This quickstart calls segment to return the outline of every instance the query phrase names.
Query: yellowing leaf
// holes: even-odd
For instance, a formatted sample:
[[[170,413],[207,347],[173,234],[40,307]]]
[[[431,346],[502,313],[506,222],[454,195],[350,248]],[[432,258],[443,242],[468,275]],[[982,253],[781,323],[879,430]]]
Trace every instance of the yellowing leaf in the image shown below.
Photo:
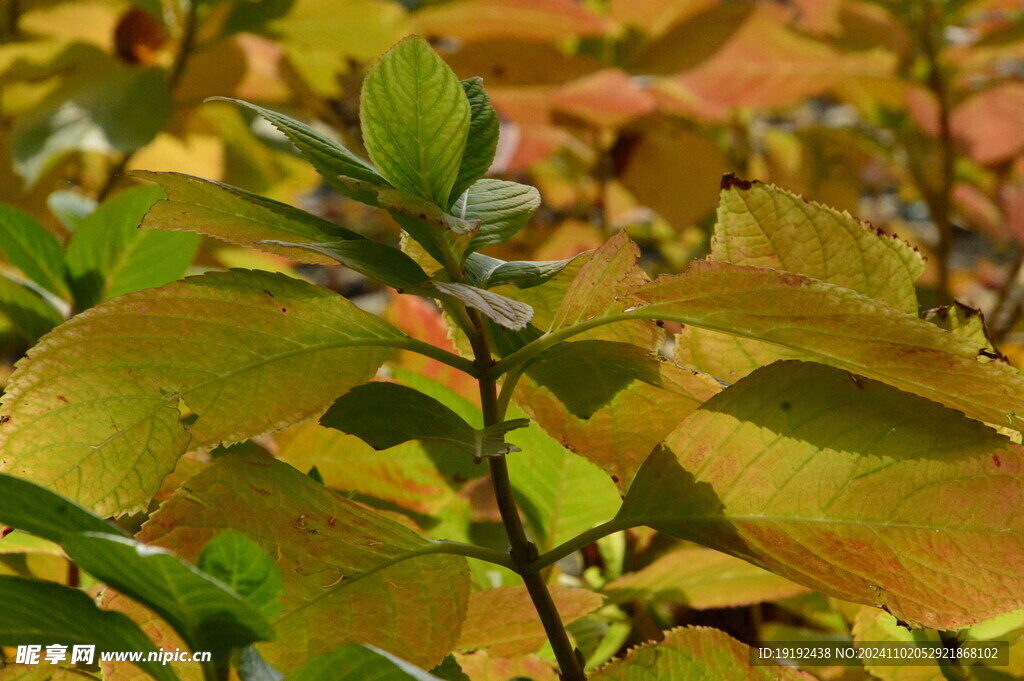
[[[625,500],[620,516],[645,522],[656,529],[736,555],[797,582],[842,599],[878,606],[915,625],[954,630],[1020,608],[1024,601],[1024,576],[1012,567],[1024,560],[1024,498],[1021,485],[1024,450],[989,428],[931,402],[837,370],[810,363],[784,362],[761,369],[711,400],[681,424],[643,466]]]
[[[807,588],[767,571],[748,562],[711,549],[697,548],[684,548],[669,552],[646,567],[617,579],[605,587],[604,592],[613,603],[635,600],[676,603],[697,609],[735,607],[785,598],[807,592]]]
[[[455,656],[464,673],[474,681],[507,681],[512,678],[523,677],[538,681],[558,681],[557,675],[550,663],[535,656],[521,656],[514,658],[493,658],[485,651],[478,651],[471,654],[459,654]]]
[[[728,679],[732,681],[811,681],[814,677],[789,667],[751,666],[749,662],[749,648],[719,630],[703,627],[688,627],[669,631],[661,642],[634,648],[625,658],[615,661],[591,674],[592,681],[664,681],[680,679]]]
[[[557,40],[576,35],[590,35],[604,33],[610,28],[610,22],[590,12],[580,4],[569,0],[461,0],[427,8],[415,14],[415,29],[425,34],[457,37],[468,42],[484,40],[490,38],[510,37],[540,41]]]
[[[525,587],[517,586],[485,590],[471,595],[461,636],[456,649],[463,651],[479,649],[487,649],[492,657],[511,658],[535,652],[543,646],[545,639],[544,629]],[[556,586],[548,586],[564,625],[600,608],[603,598],[598,594],[585,589]]]
[[[924,258],[911,246],[898,238],[881,232],[845,213],[809,201],[772,185],[728,179],[723,184],[710,256],[715,260],[797,273],[848,288],[886,303],[899,310],[916,314],[918,307],[914,285],[924,271]]]
[[[429,548],[432,543],[409,530],[334,494],[312,479],[284,464],[264,457],[227,456],[194,478],[152,516],[140,535],[144,541],[172,549],[185,559],[196,561],[203,544],[227,528],[247,536],[276,558],[285,583],[283,615],[275,623],[278,639],[259,648],[269,662],[286,673],[311,655],[327,652],[343,642],[369,643],[401,655],[414,664],[429,668],[439,663],[455,644],[468,597],[468,572],[463,558],[448,556],[423,556],[390,564]],[[380,572],[362,577],[364,573],[384,567]]]
[[[8,417],[0,430],[0,468],[46,486],[103,514],[118,514],[140,507],[149,499],[186,449],[235,442],[292,424],[319,413],[348,388],[370,379],[385,356],[384,345],[400,342],[405,336],[382,320],[364,312],[333,292],[280,275],[251,271],[209,274],[110,301],[79,315],[43,339],[20,364],[7,385],[2,414]]]

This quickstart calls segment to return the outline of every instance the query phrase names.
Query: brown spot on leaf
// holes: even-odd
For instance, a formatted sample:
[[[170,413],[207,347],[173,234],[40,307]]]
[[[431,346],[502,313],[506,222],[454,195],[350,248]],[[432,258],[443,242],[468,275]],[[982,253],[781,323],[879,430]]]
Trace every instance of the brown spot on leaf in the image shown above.
[[[273,293],[269,290],[265,289],[262,291],[268,296],[272,298],[274,297]]]
[[[255,486],[250,487],[258,494],[265,496],[272,496],[271,492],[265,489],[260,488]]]
[[[993,454],[992,456],[992,460],[993,464],[996,468],[1001,468],[1001,460],[998,454]]]
[[[61,395],[58,395],[57,398],[60,401],[66,404],[70,402],[68,400],[65,396]]]
[[[7,415],[0,415],[0,425],[2,425],[8,423],[11,419],[11,417]]]
[[[286,307],[282,307],[281,310],[282,313],[287,313],[287,309]]]
[[[16,528],[8,526],[4,526],[0,532],[0,539],[4,538],[12,532]]]
[[[327,522],[328,526],[333,528],[336,524],[336,518],[334,517],[328,517]]]

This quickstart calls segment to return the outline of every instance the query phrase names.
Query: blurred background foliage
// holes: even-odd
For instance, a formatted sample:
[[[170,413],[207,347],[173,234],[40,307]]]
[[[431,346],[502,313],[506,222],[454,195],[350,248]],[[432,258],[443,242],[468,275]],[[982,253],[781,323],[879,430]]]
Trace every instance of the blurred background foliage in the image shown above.
[[[1018,367],[1024,361],[1024,1],[1010,0],[3,0],[0,6],[0,224],[0,336],[6,377],[14,361],[52,325],[105,299],[211,268],[246,267],[286,272],[335,288],[421,337],[448,344],[438,312],[416,297],[392,298],[345,269],[304,266],[191,234],[139,232],[135,225],[161,193],[130,178],[130,169],[178,171],[222,181],[299,206],[378,239],[398,241],[399,229],[383,211],[370,210],[331,191],[272,127],[243,109],[205,98],[222,95],[249,100],[304,120],[360,153],[359,88],[369,63],[401,37],[413,32],[428,38],[461,78],[480,75],[502,120],[499,150],[491,174],[538,186],[545,202],[529,227],[492,254],[507,259],[560,259],[597,246],[621,229],[641,244],[647,272],[676,271],[706,253],[723,173],[767,181],[849,212],[909,241],[929,256],[920,298],[937,306],[954,298],[985,313],[993,339]],[[713,623],[744,639],[845,636],[860,615],[745,564],[669,545],[649,531],[634,531],[629,538],[611,537],[561,572],[595,586],[610,584],[623,572],[649,566],[611,588],[618,604],[572,625],[592,664],[677,622]],[[245,447],[265,447],[304,471],[314,467],[330,486],[394,511],[437,536],[500,536],[485,484],[439,468],[414,447],[385,458],[309,423]],[[394,364],[427,376],[473,402],[472,385],[421,357],[399,357]],[[190,455],[164,484],[169,491],[206,463]],[[49,574],[57,557],[28,555],[21,569]],[[638,582],[660,601],[647,609],[631,596]],[[29,247],[18,242],[27,229],[46,232]],[[827,678],[860,678],[839,668],[820,672]],[[502,575],[478,573],[479,584],[502,584]],[[333,454],[345,448],[344,466]]]

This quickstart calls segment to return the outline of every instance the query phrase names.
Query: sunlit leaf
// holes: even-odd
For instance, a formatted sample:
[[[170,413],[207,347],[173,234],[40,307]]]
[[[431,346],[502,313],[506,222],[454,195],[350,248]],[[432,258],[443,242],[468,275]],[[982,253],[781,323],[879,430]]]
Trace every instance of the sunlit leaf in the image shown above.
[[[20,365],[8,383],[2,412],[8,419],[0,431],[3,469],[49,487],[101,513],[114,514],[137,508],[149,499],[185,449],[235,442],[301,421],[323,410],[341,392],[370,378],[385,356],[384,346],[404,338],[394,327],[325,289],[280,275],[242,270],[226,273],[214,273],[110,301],[78,316],[45,338]]]
[[[403,40],[385,54],[366,76],[361,96],[361,120],[364,139],[370,155],[382,174],[393,186],[445,209],[451,205],[449,197],[458,174],[470,123],[470,105],[462,86],[452,71],[423,39],[413,36]]]
[[[249,537],[275,558],[284,579],[283,614],[274,624],[278,639],[259,647],[267,660],[286,675],[308,656],[328,652],[341,643],[356,640],[399,653],[414,664],[432,668],[451,650],[457,638],[468,594],[468,575],[463,558],[447,556],[411,557],[431,548],[432,543],[400,525],[339,496],[288,465],[265,458],[228,455],[194,478],[152,516],[139,539],[172,549],[186,559],[195,559],[209,538],[227,528]]]
[[[1019,471],[1023,458],[1021,448],[985,426],[934,403],[875,382],[812,363],[783,362],[761,369],[712,399],[681,424],[643,466],[622,507],[621,517],[648,519],[653,528],[742,557],[797,582],[840,598],[885,608],[905,621],[934,628],[959,628],[1021,607],[1021,577],[1005,566],[1018,564],[1024,557]]]
[[[463,0],[462,2],[443,4],[428,8],[415,15],[415,28],[428,34],[452,35],[467,41],[476,41],[509,36],[538,41],[562,39],[571,36],[601,34],[610,29],[611,23],[589,11],[583,6],[570,0]]]
[[[457,299],[467,306],[479,311],[502,327],[513,330],[517,330],[525,328],[533,316],[533,309],[529,305],[483,289],[468,285],[455,283],[435,282],[434,286],[442,293]]]
[[[540,203],[540,195],[534,187],[504,180],[485,179],[477,182],[468,188],[467,192],[457,197],[451,210],[454,214],[466,220],[479,220],[481,224],[478,233],[474,235],[468,250],[473,251],[492,245],[505,242],[524,227]]]
[[[729,679],[740,681],[811,681],[814,677],[790,667],[752,666],[749,661],[749,648],[719,630],[705,627],[690,627],[676,629],[666,633],[665,638],[657,644],[649,644],[635,648],[624,658],[613,662],[592,674],[593,681],[657,681],[688,678]]]
[[[612,602],[626,602],[634,600],[675,603],[697,609],[735,607],[785,598],[807,592],[806,588],[745,561],[714,550],[699,548],[684,548],[674,550],[660,557],[648,566],[620,578],[607,585],[603,591]]]
[[[263,551],[258,544],[237,532],[227,531],[218,535],[205,545],[198,558],[197,567],[207,574],[221,581],[264,617],[271,620],[281,612],[279,599],[283,592],[283,582],[279,571],[272,558]]]
[[[508,658],[535,652],[543,646],[545,640],[544,627],[524,586],[489,589],[471,595],[462,633],[456,648],[461,651],[487,649],[492,656]],[[604,599],[598,594],[586,589],[550,586],[549,590],[564,624],[571,622],[599,608]]]

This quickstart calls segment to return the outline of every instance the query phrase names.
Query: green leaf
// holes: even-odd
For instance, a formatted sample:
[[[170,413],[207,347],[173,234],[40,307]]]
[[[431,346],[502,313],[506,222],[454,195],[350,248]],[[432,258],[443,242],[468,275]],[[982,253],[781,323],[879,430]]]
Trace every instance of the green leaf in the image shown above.
[[[1024,560],[1024,515],[1019,486],[1024,450],[989,428],[950,409],[879,383],[815,363],[781,362],[759,370],[713,398],[682,422],[642,467],[623,504],[619,517],[637,520],[660,531],[738,556],[801,584],[842,599],[882,607],[912,624],[942,629],[957,629],[1024,606],[1024,576],[1005,569]]]
[[[274,240],[292,243],[322,243],[365,239],[359,234],[289,205],[268,199],[232,186],[184,174],[135,171],[132,175],[157,183],[164,191],[167,198],[154,204],[143,220],[141,228],[176,231],[194,231],[233,243],[266,251],[304,262],[323,264],[334,262],[331,258],[314,255],[298,246],[288,247],[275,245]]]
[[[621,498],[615,484],[605,472],[582,457],[570,451],[546,434],[536,424],[510,434],[508,440],[523,450],[506,461],[520,507],[534,532],[539,551],[544,552],[613,517],[621,504]]]
[[[717,223],[712,241],[711,258],[733,264],[775,269],[801,274],[853,290],[905,312],[916,314],[918,310],[915,283],[924,271],[925,261],[918,251],[897,237],[883,233],[843,212],[812,202],[770,184],[735,181],[721,192]]]
[[[465,259],[464,266],[473,284],[486,289],[504,285],[510,285],[522,289],[530,288],[541,285],[549,281],[565,269],[576,258],[554,261],[516,261],[508,262],[474,252]]]
[[[102,514],[117,514],[142,507],[186,450],[236,442],[313,417],[349,388],[372,377],[389,347],[409,340],[397,329],[330,291],[285,276],[263,272],[238,270],[226,273],[211,273],[110,301],[85,312],[53,332],[22,361],[8,383],[1,414],[9,419],[0,432],[0,468],[46,486]]]
[[[421,37],[409,36],[385,53],[371,69],[364,80],[361,97],[361,121],[365,143],[371,158],[378,167],[382,176],[398,189],[433,203],[445,211],[451,206],[450,195],[458,174],[470,125],[470,103],[459,81],[447,65]]]
[[[90,151],[104,153],[129,153],[149,143],[170,119],[172,104],[165,71],[156,67],[142,69],[128,66],[117,60],[112,59],[57,90],[45,103],[17,121],[11,132],[11,155],[16,172],[31,186],[64,155],[73,151]]]
[[[471,252],[493,245],[505,242],[526,225],[533,213],[540,206],[540,194],[534,187],[509,181],[490,179],[476,181],[465,193],[456,198],[451,210],[454,215],[466,220],[480,220],[479,232],[474,236],[467,250]]]
[[[667,632],[663,640],[655,644],[648,644],[632,649],[626,657],[615,661],[592,674],[591,681],[664,681],[670,679],[729,679],[733,681],[812,681],[813,677],[792,667],[754,666],[750,664],[750,648],[719,630],[705,627],[686,627]]]
[[[427,555],[438,546],[403,526],[340,496],[284,463],[260,456],[226,455],[193,478],[158,509],[140,533],[141,540],[169,548],[190,561],[195,559],[212,534],[228,529],[247,535],[275,559],[284,579],[283,614],[274,624],[279,638],[259,647],[265,659],[279,669],[292,669],[311,655],[328,652],[341,643],[357,640],[395,651],[422,667],[436,666],[454,646],[468,597],[469,582],[465,559],[457,556]]]
[[[401,293],[413,293],[424,292],[430,278],[414,260],[396,248],[361,238],[327,243],[302,244],[279,241],[261,241],[256,243],[304,250],[322,254],[370,278],[396,289]]]
[[[451,192],[449,205],[454,203],[478,180],[483,177],[493,163],[499,137],[500,127],[499,119],[483,86],[483,80],[477,76],[460,82],[470,105],[470,120],[465,151],[462,158],[457,178]]]
[[[442,293],[454,297],[470,308],[476,309],[502,327],[513,330],[525,329],[533,315],[533,309],[529,305],[477,287],[457,283],[435,282],[434,286]]]
[[[63,545],[70,558],[83,569],[121,593],[138,601],[157,613],[171,625],[193,651],[212,651],[215,656],[226,654],[230,649],[244,647],[256,641],[274,639],[274,631],[259,612],[220,582],[194,568],[167,551],[142,544],[131,539],[107,534],[82,533],[64,537]]]
[[[281,609],[280,599],[284,589],[282,577],[272,558],[257,544],[243,535],[232,531],[226,531],[211,539],[204,547],[198,558],[197,568],[220,581],[236,593],[258,613],[269,620],[279,616]]]
[[[103,301],[129,293],[166,284],[181,278],[194,258],[199,242],[197,235],[145,231],[138,228],[149,208],[164,196],[159,187],[148,186],[129,189],[101,205],[80,223],[70,242],[65,255],[67,276],[79,310],[87,309]]]
[[[462,217],[451,214],[429,201],[389,188],[384,188],[377,191],[377,202],[379,206],[386,209],[390,212],[405,215],[448,230],[460,235],[469,234],[479,229],[481,225],[481,221],[477,219]]]
[[[807,592],[806,588],[745,561],[711,549],[689,547],[674,550],[660,557],[649,565],[615,580],[604,588],[604,592],[612,603],[623,603],[637,600],[682,605],[696,609],[722,608],[743,606],[786,598]]]
[[[1024,422],[1024,379],[1010,366],[1000,362],[978,363],[978,346],[965,337],[946,332],[929,323],[847,289],[794,274],[715,262],[694,262],[683,275],[664,276],[635,292],[648,303],[635,314],[654,319],[666,319],[776,344],[800,352],[804,357],[875,379],[960,410],[973,418],[1021,430]]]
[[[10,323],[13,331],[28,345],[34,344],[39,338],[64,321],[63,315],[46,300],[29,287],[0,274],[0,318],[6,318]]]
[[[277,128],[291,141],[302,156],[306,158],[325,179],[329,183],[344,194],[360,201],[371,199],[375,192],[358,189],[337,180],[339,176],[354,178],[373,186],[386,186],[386,181],[372,166],[336,142],[317,132],[309,126],[277,112],[240,100],[223,97],[214,97],[210,99],[229,102],[245,107],[261,116]]]
[[[98,517],[63,497],[33,483],[7,475],[0,474],[0,524],[7,525],[60,544],[65,534],[80,532],[106,533],[123,536],[124,532],[119,528]]]
[[[441,681],[438,678],[384,651],[371,646],[347,643],[326,654],[318,655],[308,660],[288,675],[286,681],[362,681],[372,679],[372,681]]]
[[[3,603],[0,613],[0,642],[6,646],[29,645],[94,645],[103,651],[137,651],[143,653],[143,657],[158,650],[131,619],[120,613],[100,610],[89,596],[80,590],[49,582],[0,574],[0,599]],[[160,681],[177,681],[177,677],[169,667],[156,662],[141,661],[134,664]]]
[[[462,670],[459,664],[453,655],[448,655],[441,664],[430,671],[442,681],[471,681]]]
[[[15,207],[0,203],[0,250],[6,258],[26,276],[41,287],[62,298],[67,298],[69,294],[64,280],[63,249],[57,239],[32,217]]]
[[[453,449],[456,453],[470,455],[475,459],[506,454],[519,450],[503,440],[508,431],[527,426],[527,419],[516,419],[478,430],[469,425],[462,417],[435,399],[412,388],[393,383],[372,382],[354,388],[337,400],[320,420],[321,424],[356,436],[377,450],[387,449],[411,440],[421,440],[437,442]]]

